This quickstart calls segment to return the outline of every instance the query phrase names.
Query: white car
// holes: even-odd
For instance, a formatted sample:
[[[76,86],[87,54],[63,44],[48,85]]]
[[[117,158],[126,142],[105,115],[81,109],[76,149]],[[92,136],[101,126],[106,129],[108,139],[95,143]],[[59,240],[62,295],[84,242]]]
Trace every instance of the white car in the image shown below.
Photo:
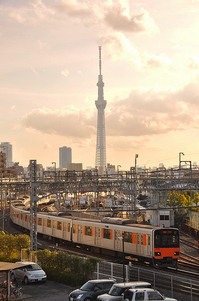
[[[159,292],[153,289],[147,288],[145,289],[130,289],[125,292],[123,296],[123,300],[128,301],[139,301],[137,300],[144,301],[149,301],[147,300],[154,301],[160,300],[173,301],[177,301],[176,299],[165,297]]]
[[[23,281],[26,285],[27,284],[31,282],[45,282],[47,278],[47,276],[46,274],[39,265],[33,262],[16,262],[17,264],[21,264],[25,266],[20,268],[12,270],[11,277],[11,279],[12,281],[19,280]]]
[[[131,288],[151,288],[151,283],[139,281],[134,281],[136,282],[117,283],[116,283],[111,287],[110,291],[106,294],[99,295],[97,298],[97,301],[122,301],[122,298],[125,291]]]

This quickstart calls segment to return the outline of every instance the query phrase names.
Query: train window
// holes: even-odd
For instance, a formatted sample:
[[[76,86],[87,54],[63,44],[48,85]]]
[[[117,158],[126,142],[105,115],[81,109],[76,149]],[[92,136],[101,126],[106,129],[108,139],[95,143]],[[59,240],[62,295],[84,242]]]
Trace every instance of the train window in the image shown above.
[[[178,244],[178,235],[175,235],[169,234],[167,235],[163,235],[162,238],[162,244],[166,246],[172,246]]]
[[[103,229],[103,238],[107,239],[111,239],[111,229]]]
[[[92,226],[85,226],[85,235],[92,236]]]
[[[150,238],[152,237],[148,236],[148,245],[151,245],[151,241]]]
[[[140,234],[137,234],[137,244],[140,244]]]
[[[143,234],[141,234],[141,245],[143,245]]]
[[[67,223],[67,232],[70,232],[70,223]]]
[[[156,234],[155,237],[155,245],[156,247],[161,245],[161,241],[160,234]]]
[[[76,225],[74,223],[73,225],[73,233],[75,234],[76,233],[75,228],[76,230]]]
[[[160,247],[162,246],[167,247],[171,247],[178,246],[179,244],[179,236],[178,231],[169,229],[164,228],[166,229],[161,230],[157,230],[155,231],[154,242],[154,246],[156,247]]]
[[[124,242],[132,243],[132,232],[124,232]]]
[[[51,228],[51,221],[52,220],[48,219],[47,220],[46,226],[50,228]]]
[[[38,218],[38,225],[40,225],[41,227],[42,223],[42,218]]]
[[[57,222],[57,228],[58,230],[62,230],[62,222],[58,221]]]

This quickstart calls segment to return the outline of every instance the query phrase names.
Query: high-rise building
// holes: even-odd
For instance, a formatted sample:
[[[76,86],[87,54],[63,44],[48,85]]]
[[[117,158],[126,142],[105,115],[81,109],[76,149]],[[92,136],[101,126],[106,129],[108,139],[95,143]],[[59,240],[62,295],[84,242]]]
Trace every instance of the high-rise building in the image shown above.
[[[107,103],[104,99],[104,93],[103,89],[104,85],[103,81],[103,77],[101,73],[101,46],[99,46],[99,73],[97,87],[98,85],[98,100],[94,101],[98,111],[97,126],[97,137],[96,150],[95,167],[101,169],[105,168],[106,164],[106,144],[105,123],[105,108]]]
[[[59,148],[59,167],[62,168],[66,168],[68,163],[72,163],[72,149],[69,147],[64,146]]]
[[[12,158],[12,145],[8,142],[1,142],[0,147],[0,151],[6,154],[6,167],[11,167],[13,165]]]

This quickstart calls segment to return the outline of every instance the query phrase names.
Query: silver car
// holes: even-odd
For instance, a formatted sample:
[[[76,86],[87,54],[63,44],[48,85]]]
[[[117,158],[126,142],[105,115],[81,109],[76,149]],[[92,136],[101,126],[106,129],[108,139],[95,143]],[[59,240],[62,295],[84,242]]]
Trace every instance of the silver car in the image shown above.
[[[47,276],[46,274],[39,265],[33,262],[16,262],[17,264],[21,264],[25,266],[20,268],[12,270],[11,276],[11,280],[13,281],[17,280],[18,281],[20,280],[27,284],[31,282],[45,282],[47,278]]]
[[[118,283],[116,283],[113,285],[108,293],[109,294],[104,294],[100,295],[97,297],[97,301],[122,301],[122,298],[125,291],[131,288],[150,288],[151,286],[151,284],[147,282],[138,281],[136,282]]]
[[[173,301],[177,301],[177,299],[169,298],[170,297],[165,297],[159,292],[153,289],[147,288],[142,288],[140,289],[130,289],[125,292],[123,298],[123,300],[129,301],[144,300],[148,300],[155,301],[160,300]]]

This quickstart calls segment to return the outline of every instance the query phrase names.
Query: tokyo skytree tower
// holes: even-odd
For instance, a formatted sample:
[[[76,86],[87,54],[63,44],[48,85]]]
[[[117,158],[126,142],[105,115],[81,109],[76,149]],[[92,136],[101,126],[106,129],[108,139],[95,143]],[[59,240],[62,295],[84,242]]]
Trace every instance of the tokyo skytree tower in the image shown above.
[[[105,167],[106,165],[106,144],[105,123],[105,112],[104,112],[106,105],[106,100],[104,100],[104,94],[103,89],[104,85],[103,81],[103,77],[101,73],[101,46],[99,46],[99,73],[97,87],[98,85],[98,100],[94,101],[98,111],[97,128],[97,136],[96,151],[95,166],[96,168],[101,167]]]

